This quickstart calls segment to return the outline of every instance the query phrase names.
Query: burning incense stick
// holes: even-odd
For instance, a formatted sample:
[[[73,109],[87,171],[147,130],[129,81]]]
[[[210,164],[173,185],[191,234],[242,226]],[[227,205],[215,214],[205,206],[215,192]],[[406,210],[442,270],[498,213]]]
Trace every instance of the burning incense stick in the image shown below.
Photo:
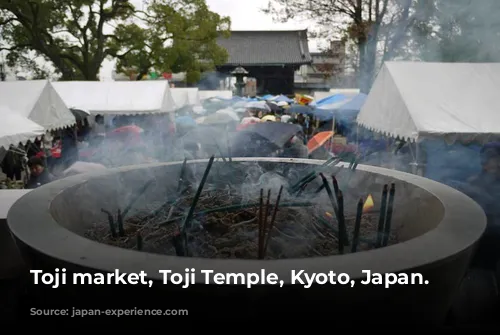
[[[143,185],[143,186],[139,191],[132,201],[130,202],[128,206],[126,206],[122,213],[122,216],[125,217],[128,213],[137,200],[144,194],[147,189],[154,181],[154,179],[151,179]]]
[[[357,247],[359,242],[360,229],[363,210],[364,202],[362,198],[358,201],[357,209],[355,223],[354,228],[352,244],[351,249],[351,253],[355,253],[357,251]]]
[[[376,247],[379,248],[382,246],[383,235],[384,231],[385,217],[387,205],[388,186],[386,183],[383,187],[383,191],[382,193],[380,210],[378,228],[377,232]]]
[[[337,202],[339,210],[339,221],[338,223],[341,240],[341,242],[343,246],[347,246],[349,245],[349,241],[347,233],[347,229],[345,224],[344,205],[344,199],[342,191],[339,191],[339,192],[337,196]],[[342,250],[343,252],[343,247]]]
[[[338,182],[335,175],[330,176],[332,177],[332,182],[334,189],[335,194],[337,194],[338,195],[340,191],[338,184]]]
[[[140,251],[142,250],[143,246],[143,241],[142,236],[140,232],[137,232],[136,236],[136,240],[137,250]]]
[[[283,186],[281,186],[277,197],[276,203],[274,207],[273,213],[269,227],[267,237],[264,246],[263,256],[265,257],[270,240],[276,217],[281,197],[283,189]]]
[[[179,174],[178,184],[176,192],[179,193],[181,190],[185,175],[185,171],[187,166],[187,158],[185,158],[181,167],[180,176]]]
[[[238,210],[242,209],[253,208],[258,208],[260,203],[252,203],[250,204],[238,204],[209,209],[197,212],[193,214],[195,217],[214,213],[221,212],[229,212]],[[314,206],[316,203],[308,202],[292,202],[288,203],[284,203],[279,206],[281,207],[307,207]],[[165,225],[181,220],[184,216],[180,216],[158,223],[159,227]]]
[[[181,257],[187,256],[184,248],[185,247],[185,243],[183,242],[183,238],[181,234],[179,234],[172,237],[171,241],[174,247],[176,254],[176,256]]]
[[[228,129],[226,127],[226,135],[228,155],[229,162],[232,162],[232,150],[230,138],[228,133]]]
[[[385,246],[389,245],[388,244],[391,230],[391,223],[392,219],[393,207],[395,195],[395,183],[392,183],[391,186],[389,193],[389,198],[388,202],[386,219],[385,223],[383,241],[382,245]]]
[[[187,242],[187,231],[190,227],[191,220],[193,216],[194,212],[196,206],[204,186],[209,174],[215,158],[214,156],[211,156],[209,160],[203,176],[200,182],[199,186],[195,195],[193,199],[187,215],[184,221],[182,226],[181,233],[184,244],[186,254],[188,253]]]
[[[118,209],[117,218],[118,233],[120,237],[121,237],[125,236],[124,225],[123,221],[123,217],[120,209]]]
[[[344,217],[343,208],[343,199],[340,193],[337,197],[339,211],[338,209],[338,217],[339,237],[338,246],[339,254],[344,254],[344,250],[345,242],[343,229],[344,221],[343,215]]]
[[[214,138],[214,143],[224,163],[227,163],[227,161],[220,147],[215,139]]]
[[[263,240],[263,235],[264,229],[263,225],[264,221],[263,216],[263,210],[264,212],[263,205],[264,199],[263,193],[263,189],[260,190],[259,209],[258,232],[258,259],[261,259],[262,246]]]
[[[101,212],[107,214],[110,231],[113,238],[117,238],[118,237],[117,234],[113,216],[110,212],[104,209],[101,209]]]
[[[320,176],[322,180],[324,187],[325,188],[328,195],[333,208],[338,220],[338,208],[334,196],[326,178],[325,177],[321,172],[320,175]]]

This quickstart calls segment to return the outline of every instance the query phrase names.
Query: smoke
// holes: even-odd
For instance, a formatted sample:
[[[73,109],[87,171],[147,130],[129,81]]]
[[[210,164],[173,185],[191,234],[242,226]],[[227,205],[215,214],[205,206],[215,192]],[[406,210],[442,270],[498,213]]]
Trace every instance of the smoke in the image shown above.
[[[197,85],[197,87],[201,90],[219,90],[221,87],[221,85],[226,79],[228,77],[221,73],[217,72],[206,72],[204,73],[203,73],[201,78]]]
[[[432,62],[500,62],[500,2],[493,0],[479,1],[463,0],[427,0],[425,1],[412,1],[406,24],[387,26],[382,35],[388,34],[388,40],[394,42],[388,44],[388,49],[384,50],[384,57],[380,58],[382,63],[387,60],[406,60]],[[482,144],[470,142],[451,142],[443,137],[428,138],[419,143],[418,154],[416,145],[406,143],[398,149],[400,141],[379,136],[363,129],[364,136],[360,136],[360,144],[362,148],[362,164],[374,165],[409,172],[414,172],[413,162],[419,163],[419,171],[423,176],[456,188],[469,195],[481,205],[487,213],[495,213],[494,203],[488,193],[497,199],[500,194],[496,185],[500,179],[495,161],[488,168],[489,172],[485,171],[486,166],[481,154]],[[404,43],[394,43],[398,36],[403,36]],[[481,99],[481,97],[471,97],[471,99]],[[420,92],[411,92],[418,96]]]

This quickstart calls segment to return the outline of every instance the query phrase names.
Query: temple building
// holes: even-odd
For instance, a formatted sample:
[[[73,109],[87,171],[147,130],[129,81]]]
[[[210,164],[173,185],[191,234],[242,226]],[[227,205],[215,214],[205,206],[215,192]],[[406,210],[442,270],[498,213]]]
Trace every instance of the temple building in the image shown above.
[[[248,72],[248,77],[256,79],[256,90],[258,95],[271,94],[294,94],[294,73],[303,65],[311,64],[312,60],[309,52],[307,30],[294,30],[292,31],[232,31],[229,38],[220,37],[217,42],[228,51],[229,56],[226,64],[217,67],[218,74],[224,76],[231,77],[231,73],[236,67],[241,66]]]

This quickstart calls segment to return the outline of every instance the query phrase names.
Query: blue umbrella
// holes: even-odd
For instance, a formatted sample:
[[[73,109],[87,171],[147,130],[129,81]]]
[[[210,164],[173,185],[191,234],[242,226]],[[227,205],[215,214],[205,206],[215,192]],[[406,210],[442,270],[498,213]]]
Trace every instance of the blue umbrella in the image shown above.
[[[325,104],[317,107],[314,113],[315,117],[323,121],[331,120],[334,116],[339,119],[347,119],[354,118],[359,112],[366,100],[367,96],[366,94],[360,93],[353,98],[348,100],[339,101],[335,103]]]
[[[347,112],[354,112],[359,113],[360,110],[364,104],[367,98],[366,94],[361,93],[357,95],[354,98],[347,102],[345,104],[338,108],[338,112],[342,114],[342,113]]]
[[[283,101],[289,103],[293,102],[293,99],[291,99],[283,95],[280,95],[273,100],[276,102],[281,102]]]
[[[269,94],[267,95],[265,95],[260,98],[260,99],[265,100],[270,100],[274,98],[274,96]]]
[[[294,104],[289,107],[291,108],[286,109],[286,113],[288,114],[293,113],[311,115],[313,115],[313,108],[309,106],[297,104]]]
[[[328,105],[330,104],[339,102],[347,99],[347,97],[345,95],[341,94],[334,94],[336,95],[329,96],[320,100],[315,103],[315,105],[319,107],[320,106]]]
[[[197,126],[197,124],[195,120],[192,117],[188,116],[180,116],[175,119],[176,124],[184,126]]]

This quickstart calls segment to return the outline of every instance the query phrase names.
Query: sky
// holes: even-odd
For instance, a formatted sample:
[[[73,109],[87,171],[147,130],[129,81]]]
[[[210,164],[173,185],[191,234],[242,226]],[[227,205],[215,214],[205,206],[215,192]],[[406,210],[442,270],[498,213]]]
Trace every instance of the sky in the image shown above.
[[[273,22],[272,17],[261,12],[261,9],[267,7],[268,0],[205,0],[211,10],[218,13],[223,16],[230,16],[232,23],[232,30],[290,30],[307,29],[312,27],[310,23],[306,22],[292,21],[285,23],[277,23]],[[105,59],[102,66],[100,75],[102,80],[111,80],[114,63]],[[318,50],[315,40],[309,40],[309,46],[311,51]],[[141,7],[142,0],[132,0],[131,2],[138,7]]]

